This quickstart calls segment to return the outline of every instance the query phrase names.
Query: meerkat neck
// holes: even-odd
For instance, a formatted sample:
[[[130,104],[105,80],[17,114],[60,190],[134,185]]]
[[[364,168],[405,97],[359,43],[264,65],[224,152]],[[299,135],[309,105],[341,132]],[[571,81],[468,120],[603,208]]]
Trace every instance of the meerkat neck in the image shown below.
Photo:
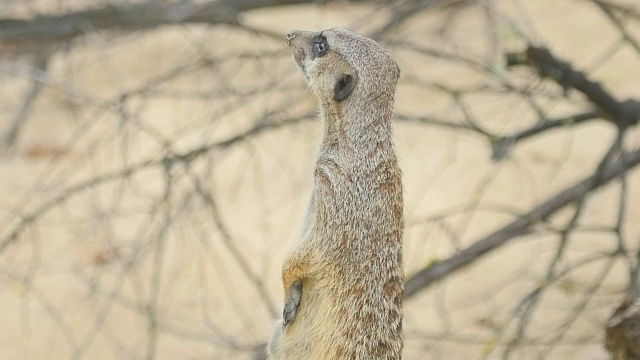
[[[365,106],[350,106],[349,109],[356,109],[356,111],[344,110],[336,107],[335,103],[325,103],[321,104],[322,116],[324,120],[324,135],[322,143],[322,147],[339,147],[357,150],[356,153],[368,153],[370,147],[378,147],[387,143],[391,146],[391,124],[393,113],[393,99],[386,102],[377,101]]]
[[[322,146],[324,148],[333,148],[342,144],[344,142],[340,139],[344,138],[346,129],[346,120],[343,113],[337,110],[332,103],[326,102],[328,103],[321,102],[320,106],[321,116],[323,120],[324,134],[323,133]]]

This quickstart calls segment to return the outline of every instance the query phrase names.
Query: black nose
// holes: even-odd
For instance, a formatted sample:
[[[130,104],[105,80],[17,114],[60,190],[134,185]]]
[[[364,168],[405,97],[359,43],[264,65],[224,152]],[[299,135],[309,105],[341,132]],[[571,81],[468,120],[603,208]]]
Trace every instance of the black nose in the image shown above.
[[[286,43],[287,45],[291,45],[291,41],[296,37],[296,35],[300,32],[296,30],[291,30],[286,36]]]

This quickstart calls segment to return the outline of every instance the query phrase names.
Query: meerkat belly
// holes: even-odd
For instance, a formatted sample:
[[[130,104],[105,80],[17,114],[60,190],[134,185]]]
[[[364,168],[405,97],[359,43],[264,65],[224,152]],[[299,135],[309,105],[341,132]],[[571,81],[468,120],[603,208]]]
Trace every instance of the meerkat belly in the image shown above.
[[[323,237],[314,240],[324,241],[325,251],[319,258],[312,271],[315,275],[305,283],[305,292],[301,302],[305,312],[299,316],[307,323],[303,325],[310,333],[300,334],[303,341],[308,342],[306,355],[313,354],[319,357],[305,357],[309,359],[396,359],[401,349],[393,345],[398,343],[402,318],[400,303],[403,289],[402,284],[401,258],[396,253],[361,245],[367,242],[387,241],[392,239],[375,239],[377,232],[357,235],[353,228],[343,228],[333,229],[317,227],[315,233]],[[393,355],[378,357],[372,357],[374,353],[383,356],[382,351]],[[376,349],[367,345],[375,343]],[[372,236],[370,240],[362,236]]]
[[[289,338],[296,343],[288,344],[291,349],[305,349],[296,359],[397,359],[401,350],[397,345],[402,318],[400,302],[402,294],[402,273],[390,268],[384,269],[386,261],[370,257],[366,259],[350,254],[348,249],[342,256],[329,256],[318,264],[317,275],[305,282],[305,290],[301,303],[301,312],[295,325],[290,329],[296,336]],[[353,259],[359,262],[359,266],[354,266]],[[376,348],[368,345],[374,344]]]

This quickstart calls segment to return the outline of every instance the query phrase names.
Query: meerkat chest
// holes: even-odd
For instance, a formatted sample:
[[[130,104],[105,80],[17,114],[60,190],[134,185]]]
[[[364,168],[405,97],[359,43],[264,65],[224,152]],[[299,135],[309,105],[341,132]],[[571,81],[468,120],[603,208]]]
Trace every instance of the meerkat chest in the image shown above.
[[[401,200],[399,180],[399,176],[391,176],[392,171],[383,167],[373,167],[365,168],[351,164],[343,164],[340,160],[328,158],[320,158],[317,164],[315,172],[315,183],[314,192],[315,212],[319,225],[334,230],[339,228],[345,231],[355,231],[359,233],[369,232],[376,229],[376,224],[385,219],[389,222],[392,218],[397,217],[396,211]]]

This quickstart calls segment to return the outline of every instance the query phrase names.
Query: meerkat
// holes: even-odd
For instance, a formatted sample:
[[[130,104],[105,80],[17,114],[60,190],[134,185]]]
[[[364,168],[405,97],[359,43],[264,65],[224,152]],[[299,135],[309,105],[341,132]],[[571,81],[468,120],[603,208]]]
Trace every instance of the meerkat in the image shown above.
[[[314,175],[315,182],[302,237],[285,261],[282,273],[285,299],[283,315],[276,327],[268,348],[270,360],[359,359],[400,360],[403,347],[402,324],[403,267],[402,263],[403,205],[401,174],[392,139],[392,121],[395,91],[400,72],[398,65],[382,46],[367,37],[342,29],[332,29],[321,32],[291,31],[286,38],[295,61],[308,81],[308,86],[318,99],[324,126],[324,132],[317,158]]]

